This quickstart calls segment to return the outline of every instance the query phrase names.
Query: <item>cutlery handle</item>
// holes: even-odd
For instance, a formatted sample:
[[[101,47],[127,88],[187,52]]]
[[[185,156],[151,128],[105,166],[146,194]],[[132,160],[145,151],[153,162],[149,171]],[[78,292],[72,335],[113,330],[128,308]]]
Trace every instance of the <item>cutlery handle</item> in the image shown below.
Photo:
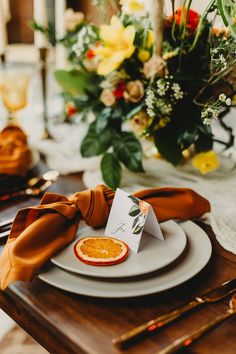
[[[5,202],[13,198],[15,198],[19,196],[23,196],[26,195],[25,191],[18,191],[16,192],[12,192],[14,193],[7,194],[0,196],[0,202]]]
[[[202,299],[198,298],[168,313],[158,317],[143,324],[113,339],[112,341],[116,346],[121,347],[125,344],[141,335],[144,335],[152,332],[172,322],[180,317],[185,313],[198,306],[199,306],[205,302]]]
[[[175,341],[167,347],[159,352],[157,353],[160,354],[172,354],[183,348],[190,346],[193,342],[199,338],[205,333],[222,322],[229,317],[234,313],[232,310],[228,310],[223,314],[208,322],[204,325],[189,334],[183,336]]]

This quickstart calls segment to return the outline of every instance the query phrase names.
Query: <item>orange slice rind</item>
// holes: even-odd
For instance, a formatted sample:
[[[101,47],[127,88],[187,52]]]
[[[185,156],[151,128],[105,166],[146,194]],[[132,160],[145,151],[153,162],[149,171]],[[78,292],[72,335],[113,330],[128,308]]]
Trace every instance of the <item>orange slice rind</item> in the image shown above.
[[[74,249],[75,254],[78,259],[83,262],[90,265],[99,266],[105,266],[114,265],[123,262],[127,258],[129,253],[129,249],[127,245],[123,242],[117,239],[109,237],[103,236],[97,237],[83,237],[75,244]]]

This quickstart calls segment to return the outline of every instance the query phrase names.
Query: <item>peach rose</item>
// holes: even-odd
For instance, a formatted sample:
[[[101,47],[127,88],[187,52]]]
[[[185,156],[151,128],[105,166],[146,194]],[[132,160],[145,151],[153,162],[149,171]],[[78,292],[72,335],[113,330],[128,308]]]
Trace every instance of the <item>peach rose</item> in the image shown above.
[[[112,90],[108,89],[104,89],[101,94],[100,97],[101,102],[106,106],[108,107],[112,106],[115,102],[116,100],[114,95],[113,94]]]
[[[65,26],[66,30],[70,31],[74,31],[76,29],[77,25],[81,23],[84,19],[84,14],[81,12],[74,12],[73,9],[69,8],[65,11],[64,18]]]
[[[149,124],[151,122],[151,118],[147,115],[146,111],[142,110],[135,115],[134,115],[131,121],[132,126],[134,130],[134,131],[138,132],[142,132]]]
[[[126,90],[124,93],[124,98],[128,101],[135,103],[139,102],[144,95],[144,88],[142,82],[138,80],[134,80],[136,81],[130,81],[126,86]]]
[[[148,78],[148,79],[153,77],[157,74],[161,74],[166,68],[166,62],[159,56],[152,56],[151,59],[144,63],[143,72],[146,78]]]

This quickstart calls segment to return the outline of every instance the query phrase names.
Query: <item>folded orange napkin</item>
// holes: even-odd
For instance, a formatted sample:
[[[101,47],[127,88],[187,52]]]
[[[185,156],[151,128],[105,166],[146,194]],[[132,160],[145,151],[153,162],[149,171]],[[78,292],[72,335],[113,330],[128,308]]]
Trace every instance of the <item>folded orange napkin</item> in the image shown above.
[[[114,191],[103,185],[99,185],[95,189],[79,192],[67,198],[58,194],[46,193],[42,199],[40,206],[26,208],[19,211],[14,221],[11,232],[2,254],[0,256],[0,281],[1,289],[5,289],[11,282],[19,280],[30,281],[43,264],[57,251],[74,240],[79,225],[79,221],[84,220],[89,226],[102,226],[106,223],[114,196]],[[187,220],[193,218],[199,217],[205,213],[210,211],[210,205],[207,200],[192,190],[181,188],[155,188],[144,190],[134,193],[135,196],[151,204],[157,217],[160,222],[170,219],[178,219]]]
[[[28,171],[31,161],[31,153],[27,143],[27,139],[25,134],[22,129],[14,125],[9,125],[2,130],[0,134],[0,174],[11,175],[15,175],[24,177]]]

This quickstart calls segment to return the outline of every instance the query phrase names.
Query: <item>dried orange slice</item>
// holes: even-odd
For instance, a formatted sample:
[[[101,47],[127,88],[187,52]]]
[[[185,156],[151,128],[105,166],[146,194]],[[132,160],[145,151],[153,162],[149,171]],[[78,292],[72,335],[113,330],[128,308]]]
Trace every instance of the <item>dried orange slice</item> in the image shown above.
[[[117,239],[109,237],[102,236],[100,237],[85,237],[81,239],[75,244],[74,249],[75,255],[83,262],[87,264],[98,266],[107,266],[117,264],[123,261],[127,258],[129,251],[128,246],[123,242]]]

